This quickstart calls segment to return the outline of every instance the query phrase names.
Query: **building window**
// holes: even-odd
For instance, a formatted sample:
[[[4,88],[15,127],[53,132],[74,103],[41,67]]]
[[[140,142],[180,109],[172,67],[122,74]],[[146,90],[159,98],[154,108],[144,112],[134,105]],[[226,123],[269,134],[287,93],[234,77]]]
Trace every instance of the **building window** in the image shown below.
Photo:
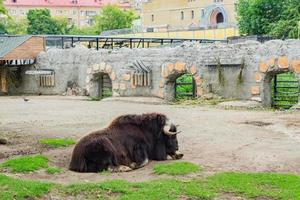
[[[73,15],[77,15],[77,11],[75,10],[73,10]]]
[[[205,11],[202,7],[201,12],[201,17],[204,17]]]
[[[16,15],[17,13],[17,11],[15,10],[9,10],[9,13],[12,15]]]
[[[86,11],[81,11],[80,14],[81,12],[81,16],[86,16]]]
[[[154,20],[154,15],[152,13],[151,18],[152,23]]]
[[[56,10],[56,14],[59,15],[60,15],[64,12],[61,10]]]
[[[185,12],[181,11],[181,20],[184,20],[184,13]]]
[[[89,16],[93,16],[97,15],[97,12],[95,11],[86,11],[86,15]]]
[[[191,17],[193,20],[195,16],[194,11],[193,9],[191,12]]]

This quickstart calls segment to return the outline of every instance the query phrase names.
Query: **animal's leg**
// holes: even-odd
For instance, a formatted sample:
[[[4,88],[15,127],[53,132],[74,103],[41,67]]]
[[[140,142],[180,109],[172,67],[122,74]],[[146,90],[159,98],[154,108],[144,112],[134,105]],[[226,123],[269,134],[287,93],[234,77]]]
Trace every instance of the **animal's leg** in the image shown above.
[[[112,166],[108,167],[108,171],[113,172],[128,172],[133,170],[133,169],[127,166],[121,165],[119,166],[114,167],[116,166]]]
[[[133,162],[130,165],[131,168],[135,169],[140,168],[144,166],[149,163],[148,155],[146,149],[146,148],[141,145],[136,145],[134,148]]]

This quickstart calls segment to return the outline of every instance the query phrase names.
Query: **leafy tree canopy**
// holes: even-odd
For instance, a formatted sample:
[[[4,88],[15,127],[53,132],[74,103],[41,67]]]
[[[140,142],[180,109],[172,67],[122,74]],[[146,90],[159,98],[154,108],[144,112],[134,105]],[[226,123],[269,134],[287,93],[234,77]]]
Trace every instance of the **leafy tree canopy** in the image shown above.
[[[103,8],[100,15],[95,17],[95,23],[98,34],[99,33],[103,31],[112,30],[116,29],[129,28],[132,26],[132,22],[136,17],[135,13],[131,10],[124,11],[122,10],[118,7],[114,5],[108,5]]]
[[[267,34],[277,38],[294,38],[299,36],[299,24],[300,19],[299,0],[240,0],[238,8],[238,20],[240,32],[243,34],[251,35],[255,34],[260,35]]]
[[[0,14],[6,14],[7,12],[3,4],[3,0],[0,0]]]
[[[46,9],[37,9],[35,10],[30,10],[27,14],[28,26],[27,30],[28,34],[63,34],[67,33],[67,21],[66,19],[58,18],[51,18],[50,10]]]

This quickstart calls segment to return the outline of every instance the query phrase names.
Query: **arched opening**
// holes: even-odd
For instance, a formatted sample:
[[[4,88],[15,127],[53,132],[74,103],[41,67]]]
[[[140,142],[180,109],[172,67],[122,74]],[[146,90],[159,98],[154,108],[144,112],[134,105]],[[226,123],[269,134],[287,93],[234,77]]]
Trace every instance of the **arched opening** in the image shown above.
[[[217,24],[225,22],[224,21],[224,17],[222,13],[220,11],[216,16],[216,22]]]
[[[285,72],[287,73],[276,74],[272,77],[271,84],[271,106],[275,108],[282,109],[288,109],[297,104],[299,99],[299,94],[300,90],[299,83],[297,75],[291,72]]]
[[[180,99],[192,99],[196,97],[196,86],[195,81],[192,75],[190,74],[183,74],[175,80],[175,96],[174,94],[175,99],[179,100]]]
[[[209,22],[208,22],[210,26],[214,27],[220,24],[226,23],[226,13],[224,9],[220,7],[216,7],[218,8],[214,8],[210,13],[209,20]]]
[[[90,96],[95,98],[99,98],[101,99],[109,97],[113,96],[112,95],[112,82],[108,74],[106,73],[99,73],[94,75],[93,88],[91,88]]]

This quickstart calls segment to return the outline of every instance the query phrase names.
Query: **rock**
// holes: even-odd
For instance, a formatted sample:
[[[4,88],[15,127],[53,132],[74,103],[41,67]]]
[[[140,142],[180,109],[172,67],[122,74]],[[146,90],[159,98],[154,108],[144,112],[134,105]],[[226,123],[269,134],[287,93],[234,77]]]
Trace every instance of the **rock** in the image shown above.
[[[231,101],[223,102],[218,104],[218,107],[223,108],[245,108],[247,109],[260,108],[262,107],[261,103],[260,103],[256,101],[248,101],[250,100],[245,101],[239,100],[241,101]]]
[[[2,159],[6,158],[5,154],[0,152],[0,159]]]
[[[220,99],[221,99],[221,97],[213,93],[206,93],[208,94],[203,94],[201,97],[201,99],[205,100]]]
[[[6,145],[8,143],[8,139],[3,137],[4,138],[0,138],[0,145]]]

